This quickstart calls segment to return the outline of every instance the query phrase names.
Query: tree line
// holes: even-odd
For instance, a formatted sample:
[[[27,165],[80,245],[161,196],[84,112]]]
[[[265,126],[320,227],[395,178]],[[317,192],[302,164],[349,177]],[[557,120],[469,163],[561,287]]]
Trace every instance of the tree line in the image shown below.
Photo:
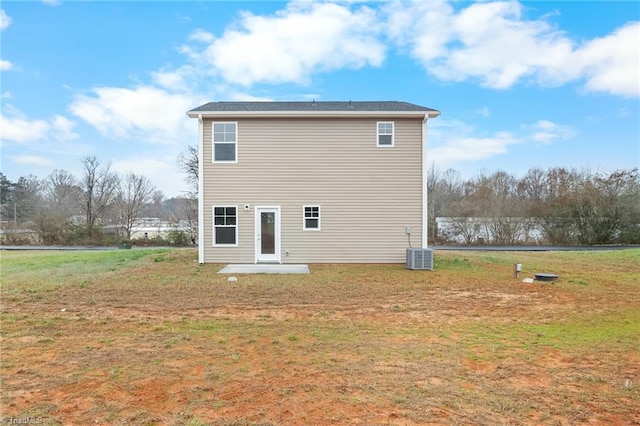
[[[481,174],[475,178],[463,179],[458,171],[451,169],[443,171],[434,166],[429,169],[427,179],[429,229],[429,240],[433,245],[450,243],[512,245],[523,244],[578,245],[615,244],[640,244],[640,174],[637,168],[605,173],[559,167],[547,169],[531,168],[520,179],[504,171]],[[132,173],[120,176],[113,172],[109,164],[103,165],[94,156],[82,158],[82,175],[78,178],[64,170],[54,170],[45,180],[32,176],[20,177],[17,182],[11,182],[0,172],[0,193],[4,243],[9,243],[7,229],[27,226],[37,234],[39,242],[47,244],[102,244],[113,238],[113,234],[105,235],[105,228],[118,229],[117,238],[130,241],[135,222],[142,217],[153,217],[176,222],[180,220],[188,224],[187,235],[177,236],[180,242],[194,242],[197,236],[198,151],[190,145],[176,160],[192,190],[183,197],[167,199],[146,177]]]
[[[547,169],[531,168],[520,179],[503,171],[480,175],[472,179],[463,180],[458,172],[452,169],[443,171],[432,166],[428,174],[429,240],[441,245],[454,241],[470,244],[482,243],[504,245],[535,243],[539,244],[564,245],[640,244],[640,176],[637,168],[603,173],[559,167]],[[445,230],[442,221],[436,218],[447,218]]]
[[[475,178],[464,180],[458,171],[451,169],[443,171],[433,166],[429,169],[427,179],[428,213],[428,237],[431,244],[445,244],[449,243],[509,245],[525,244],[574,245],[619,244],[640,244],[640,176],[638,168],[603,173],[558,167],[545,170],[537,167],[529,169],[521,179],[502,171],[480,175]],[[180,168],[196,195],[198,179],[198,152],[196,147],[190,146],[177,158]],[[439,226],[440,219],[446,219],[447,227]]]
[[[21,177],[14,183],[0,172],[0,184],[1,212],[3,227],[3,243],[28,243],[23,230],[28,229],[36,234],[38,243],[49,244],[104,244],[116,241],[131,241],[133,225],[142,217],[152,217],[177,222],[181,219],[189,224],[186,235],[174,235],[175,243],[191,242],[197,230],[197,216],[191,196],[167,199],[148,178],[140,174],[130,173],[121,176],[111,170],[111,164],[103,165],[94,155],[81,159],[82,175],[77,177],[67,171],[56,169],[48,177],[41,179],[32,175]]]

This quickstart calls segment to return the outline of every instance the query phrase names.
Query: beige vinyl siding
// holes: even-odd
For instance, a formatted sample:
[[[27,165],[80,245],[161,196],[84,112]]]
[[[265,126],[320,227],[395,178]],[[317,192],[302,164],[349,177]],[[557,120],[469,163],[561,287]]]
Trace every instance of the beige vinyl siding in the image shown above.
[[[411,244],[418,248],[421,242],[422,204],[422,120],[390,118],[292,118],[247,119],[225,117],[224,121],[238,121],[238,164],[212,164],[212,120],[204,120],[204,164],[205,262],[253,263],[255,259],[254,234],[255,206],[281,206],[281,258],[283,263],[404,262],[408,242],[405,227],[411,227]],[[212,225],[213,205],[236,205],[238,209],[238,247],[213,247]],[[321,231],[303,231],[303,205],[319,205],[321,209]],[[377,122],[382,120],[395,122],[394,147],[377,147]],[[244,210],[245,203],[251,206],[249,211]]]

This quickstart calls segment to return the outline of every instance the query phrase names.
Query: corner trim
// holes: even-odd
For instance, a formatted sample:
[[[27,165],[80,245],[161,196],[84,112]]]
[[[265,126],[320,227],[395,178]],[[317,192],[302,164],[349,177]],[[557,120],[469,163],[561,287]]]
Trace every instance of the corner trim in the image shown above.
[[[205,226],[204,203],[204,136],[202,115],[200,113],[198,116],[198,254],[199,264],[204,264],[205,262],[204,256],[205,242]]]
[[[428,196],[427,175],[428,171],[427,162],[427,121],[430,116],[429,114],[425,114],[422,127],[422,248],[428,248]]]

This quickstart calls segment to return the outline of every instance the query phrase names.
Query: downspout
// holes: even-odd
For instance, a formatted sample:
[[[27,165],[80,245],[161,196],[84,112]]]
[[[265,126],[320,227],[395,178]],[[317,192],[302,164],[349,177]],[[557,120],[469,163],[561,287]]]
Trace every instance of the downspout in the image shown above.
[[[428,170],[427,163],[427,122],[429,115],[426,113],[422,123],[422,243],[421,248],[428,248],[428,202],[427,179],[427,174]]]
[[[204,247],[205,241],[204,237],[205,227],[204,202],[204,134],[202,114],[198,114],[198,119],[198,254],[199,264],[205,264],[204,253]]]

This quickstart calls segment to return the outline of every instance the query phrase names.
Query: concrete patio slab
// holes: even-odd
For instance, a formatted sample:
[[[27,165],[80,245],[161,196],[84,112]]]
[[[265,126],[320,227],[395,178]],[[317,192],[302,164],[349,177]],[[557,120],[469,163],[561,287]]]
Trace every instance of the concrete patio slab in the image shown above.
[[[268,274],[309,274],[309,267],[305,264],[229,264],[222,269],[217,273],[224,274],[239,274],[243,273],[248,274],[259,274],[263,273]]]

